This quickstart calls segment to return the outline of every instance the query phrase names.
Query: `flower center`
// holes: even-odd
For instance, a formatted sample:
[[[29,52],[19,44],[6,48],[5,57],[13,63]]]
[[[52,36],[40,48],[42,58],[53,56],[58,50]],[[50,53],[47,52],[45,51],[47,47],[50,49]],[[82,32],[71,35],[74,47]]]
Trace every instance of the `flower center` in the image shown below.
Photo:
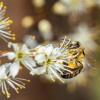
[[[48,59],[47,61],[47,65],[49,65],[51,63],[51,59]]]
[[[24,54],[23,52],[18,52],[17,55],[17,59],[21,60],[22,59],[23,59],[25,55]]]
[[[46,68],[50,67],[49,66],[52,62],[52,60],[48,58],[44,63]]]

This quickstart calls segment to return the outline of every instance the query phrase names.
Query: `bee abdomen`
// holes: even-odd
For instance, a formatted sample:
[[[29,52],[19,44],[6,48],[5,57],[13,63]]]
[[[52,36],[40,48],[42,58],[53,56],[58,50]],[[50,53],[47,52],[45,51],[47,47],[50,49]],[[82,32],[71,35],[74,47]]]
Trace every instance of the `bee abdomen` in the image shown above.
[[[68,70],[72,71],[71,72],[67,71],[64,70],[62,75],[60,76],[63,78],[68,79],[72,78],[76,76],[82,71],[83,67],[79,67],[79,68],[72,69],[68,68]]]

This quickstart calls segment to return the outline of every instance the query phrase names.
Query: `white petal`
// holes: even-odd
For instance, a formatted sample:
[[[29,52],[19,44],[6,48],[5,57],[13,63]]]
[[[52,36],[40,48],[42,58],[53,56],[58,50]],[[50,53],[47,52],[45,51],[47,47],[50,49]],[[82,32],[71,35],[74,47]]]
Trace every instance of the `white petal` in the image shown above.
[[[9,52],[2,55],[3,56],[7,56],[9,60],[13,60],[15,57],[16,56],[14,52]]]
[[[26,57],[28,58],[24,59],[25,61],[29,62],[32,67],[36,67],[36,63],[35,62],[31,57]]]
[[[41,53],[45,51],[44,50],[45,46],[40,45],[35,48],[37,53]]]
[[[46,71],[47,70],[43,67],[39,67],[30,72],[31,75],[40,75],[45,73]]]
[[[22,49],[20,49],[26,53],[29,53],[29,51],[28,47],[24,44],[23,46],[22,44]]]
[[[29,70],[31,71],[35,68],[33,67],[36,67],[36,64],[34,60],[30,58],[26,58],[28,59],[23,59],[25,60],[21,61],[24,66]]]
[[[46,56],[45,55],[41,53],[42,54],[37,54],[35,57],[36,62],[39,64],[41,64],[46,60]]]
[[[53,47],[52,44],[50,44],[46,46],[43,52],[45,52],[48,56],[51,55],[52,51],[53,51]]]
[[[19,47],[17,43],[14,43],[10,42],[9,41],[8,46],[10,49],[12,46],[15,52],[19,51]]]
[[[2,79],[6,77],[6,70],[5,66],[2,65],[0,68],[0,79]]]
[[[12,46],[15,52],[19,51],[20,48],[18,44],[16,43],[12,43]]]
[[[60,52],[60,48],[55,48],[54,50],[53,48],[52,54],[53,56],[58,57],[62,55],[61,50]]]
[[[15,77],[18,73],[20,69],[20,65],[18,61],[14,62],[10,67],[10,75],[13,77]]]

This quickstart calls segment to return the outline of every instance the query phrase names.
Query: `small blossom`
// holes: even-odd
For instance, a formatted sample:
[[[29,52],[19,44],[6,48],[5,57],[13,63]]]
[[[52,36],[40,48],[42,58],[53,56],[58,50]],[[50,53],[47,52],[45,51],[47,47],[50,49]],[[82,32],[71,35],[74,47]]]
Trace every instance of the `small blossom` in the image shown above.
[[[16,77],[13,78],[10,73],[11,73],[9,69],[10,69],[11,63],[7,63],[5,64],[0,66],[0,87],[2,91],[2,93],[6,96],[7,96],[8,99],[11,95],[9,91],[8,90],[7,84],[8,85],[13,89],[17,92],[15,93],[19,93],[19,91],[17,90],[25,88],[25,83],[22,82],[25,81],[30,81],[25,79],[19,78],[14,78]]]
[[[20,63],[21,64],[26,67],[26,68],[30,70],[30,72],[33,71],[34,67],[36,66],[31,54],[30,51],[25,44],[21,45],[21,44],[14,43],[10,43],[9,46],[10,47],[12,47],[14,51],[8,52],[3,54],[2,56],[7,56],[9,60],[13,60],[13,62],[11,66],[11,68],[12,76],[15,77],[19,71],[20,69],[20,65],[21,67]]]
[[[57,73],[57,71],[55,70],[61,71],[58,69],[62,67],[62,64],[60,64],[60,60],[61,61],[63,60],[58,57],[62,57],[63,55],[59,53],[61,53],[59,48],[54,48],[52,44],[50,44],[46,46],[39,46],[37,51],[36,49],[36,53],[35,60],[37,64],[36,72],[35,69],[33,73],[40,74],[46,74],[47,73],[49,78],[50,76],[52,80],[55,81],[55,77],[56,78],[63,82],[63,81]],[[41,72],[39,72],[40,70],[41,68]],[[39,66],[41,67],[38,67]]]
[[[9,27],[11,23],[12,25],[12,20],[10,20],[8,16],[7,18],[5,17],[6,11],[6,6],[4,6],[3,2],[0,2],[0,39],[1,37],[4,41],[8,42],[9,39],[12,40],[16,39],[15,38],[15,34],[11,34],[10,28]]]

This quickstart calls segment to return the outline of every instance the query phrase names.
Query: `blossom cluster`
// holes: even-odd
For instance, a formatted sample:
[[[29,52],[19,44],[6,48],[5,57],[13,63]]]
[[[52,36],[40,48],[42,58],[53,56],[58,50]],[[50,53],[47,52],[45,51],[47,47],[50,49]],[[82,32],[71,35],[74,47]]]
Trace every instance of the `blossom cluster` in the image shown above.
[[[10,62],[11,63],[8,63],[1,65],[0,76],[0,84],[2,89],[2,93],[6,95],[8,96],[6,97],[10,97],[10,94],[7,89],[7,84],[10,85],[18,94],[18,88],[25,88],[24,83],[21,81],[28,81],[28,80],[20,78],[16,78],[20,71],[21,67],[22,66],[28,69],[31,75],[44,75],[48,77],[48,79],[49,79],[55,82],[55,80],[58,80],[64,83],[65,81],[65,80],[73,78],[78,75],[82,71],[84,71],[85,58],[84,49],[81,47],[79,42],[75,41],[71,41],[70,39],[66,39],[66,36],[65,38],[58,48],[52,45],[54,44],[42,45],[38,46],[35,48],[29,49],[25,44],[11,43],[11,41],[8,45],[9,48],[13,48],[12,49],[11,51],[1,52],[1,57],[3,58],[7,57]]]
[[[53,45],[54,44],[40,45],[34,48],[28,48],[26,44],[18,43],[14,43],[10,40],[14,40],[15,39],[15,35],[10,33],[9,29],[9,25],[13,22],[8,18],[5,18],[5,14],[6,8],[3,4],[4,3],[0,2],[0,38],[1,38],[6,42],[8,43],[8,48],[10,48],[10,50],[8,50],[0,51],[0,58],[7,58],[9,62],[7,63],[3,63],[2,65],[2,60],[0,60],[1,61],[0,70],[0,87],[3,94],[7,96],[7,98],[9,98],[11,94],[10,93],[7,87],[9,87],[6,85],[8,85],[18,93],[19,93],[19,89],[25,88],[25,84],[24,81],[30,82],[29,81],[29,80],[17,77],[21,69],[21,67],[24,67],[29,70],[29,73],[34,76],[35,75],[43,75],[54,82],[57,80],[62,81],[60,82],[65,83],[67,79],[68,80],[69,80],[77,76],[82,72],[85,70],[85,60],[86,62],[85,56],[84,49],[78,41],[72,41],[72,40],[65,37],[58,47]]]

